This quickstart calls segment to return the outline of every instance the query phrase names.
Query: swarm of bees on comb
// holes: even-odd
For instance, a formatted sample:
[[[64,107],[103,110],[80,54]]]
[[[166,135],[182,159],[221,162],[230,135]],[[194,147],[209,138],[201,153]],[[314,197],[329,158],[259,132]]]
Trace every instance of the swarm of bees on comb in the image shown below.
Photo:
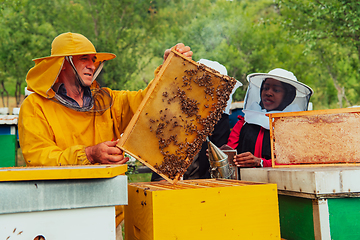
[[[144,103],[136,119],[135,125],[130,127],[131,131],[125,131],[123,138],[127,139],[122,146],[123,149],[135,157],[170,182],[179,180],[185,172],[201,148],[202,144],[212,132],[215,125],[221,117],[233,88],[236,83],[235,79],[221,74],[214,70],[184,57],[180,54],[173,51],[168,63],[163,65],[163,70],[154,81],[155,86]],[[141,145],[141,147],[136,147],[135,141],[137,141],[137,146]],[[141,143],[139,138],[144,139]]]

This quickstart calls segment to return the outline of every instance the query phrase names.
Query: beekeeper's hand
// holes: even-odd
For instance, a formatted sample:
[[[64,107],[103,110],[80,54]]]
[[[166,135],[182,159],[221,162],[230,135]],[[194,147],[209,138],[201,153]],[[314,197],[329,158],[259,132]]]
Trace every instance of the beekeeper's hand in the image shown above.
[[[193,52],[192,52],[190,47],[189,46],[185,46],[183,43],[179,43],[174,46],[175,50],[176,51],[191,59],[193,54]],[[165,49],[164,56],[164,63],[165,61],[169,55],[171,51],[171,49],[167,49],[166,51]]]
[[[122,164],[126,163],[129,159],[128,157],[124,157],[123,151],[117,147],[116,146],[119,141],[120,140],[115,140],[117,141],[107,141],[93,146],[87,147],[85,148],[85,152],[89,161],[93,164],[97,163],[104,164]]]
[[[234,161],[237,167],[247,168],[252,167],[261,167],[261,165],[262,159],[260,158],[255,157],[251,152],[245,152],[235,156]]]

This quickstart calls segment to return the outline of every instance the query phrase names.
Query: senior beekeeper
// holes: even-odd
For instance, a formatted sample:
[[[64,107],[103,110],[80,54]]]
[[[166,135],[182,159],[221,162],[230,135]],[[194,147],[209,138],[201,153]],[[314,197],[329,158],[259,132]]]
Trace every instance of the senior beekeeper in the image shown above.
[[[104,62],[116,58],[113,53],[98,53],[93,45],[84,35],[68,32],[59,35],[52,41],[51,56],[34,59],[35,66],[29,70],[26,78],[27,89],[33,92],[24,101],[21,106],[18,123],[20,144],[27,166],[51,166],[101,164],[124,164],[128,159],[116,145],[121,135],[140,104],[148,89],[136,91],[116,91],[100,86],[96,79],[103,66]],[[192,53],[189,47],[179,42],[174,49],[191,59]],[[170,52],[168,48],[164,54],[164,62]],[[155,71],[156,75],[161,67],[160,65]],[[121,221],[118,217],[117,224]]]

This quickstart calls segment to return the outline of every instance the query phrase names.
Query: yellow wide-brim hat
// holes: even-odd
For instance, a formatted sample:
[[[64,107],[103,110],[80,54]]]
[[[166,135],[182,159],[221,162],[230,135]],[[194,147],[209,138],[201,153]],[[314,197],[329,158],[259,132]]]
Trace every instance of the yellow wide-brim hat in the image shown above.
[[[28,90],[35,92],[47,98],[51,98],[54,97],[55,93],[51,88],[56,81],[63,65],[66,56],[84,55],[95,54],[96,56],[95,66],[97,67],[100,64],[98,63],[113,59],[117,56],[111,53],[98,53],[92,43],[83,35],[76,33],[67,32],[59,35],[52,41],[51,56],[33,59],[35,66],[29,70],[26,79]]]

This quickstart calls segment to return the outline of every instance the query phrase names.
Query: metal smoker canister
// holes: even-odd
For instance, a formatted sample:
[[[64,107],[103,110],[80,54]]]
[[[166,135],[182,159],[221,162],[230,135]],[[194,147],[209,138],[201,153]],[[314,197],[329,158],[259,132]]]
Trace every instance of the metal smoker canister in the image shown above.
[[[211,173],[211,178],[223,178],[228,179],[232,178],[233,172],[233,170],[229,163],[228,159],[228,155],[226,154],[222,151],[214,144],[208,139],[207,138],[208,146],[209,160],[211,168],[210,174]]]

